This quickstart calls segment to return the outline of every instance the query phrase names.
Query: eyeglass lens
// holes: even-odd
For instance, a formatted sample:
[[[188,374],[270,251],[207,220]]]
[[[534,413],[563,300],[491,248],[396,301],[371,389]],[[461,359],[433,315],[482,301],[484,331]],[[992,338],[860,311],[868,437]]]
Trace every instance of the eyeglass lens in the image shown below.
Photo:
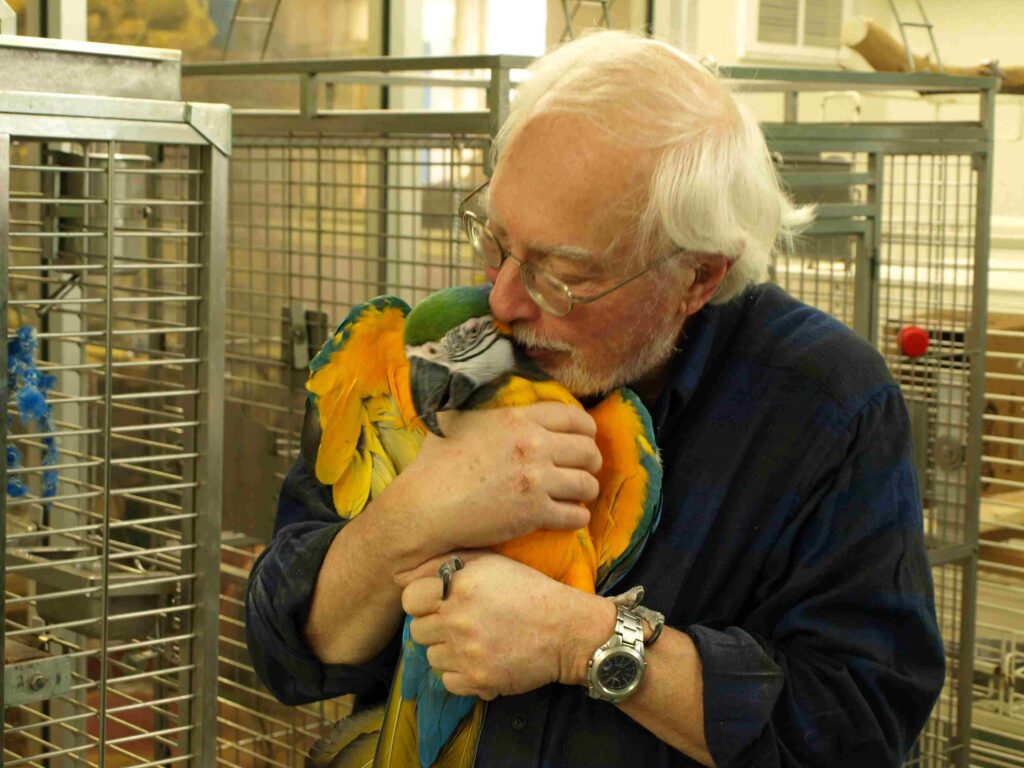
[[[564,285],[556,279],[537,270],[528,263],[520,262],[516,259],[525,290],[544,310],[556,315],[563,315],[569,311],[571,304]],[[487,267],[496,269],[500,267],[505,255],[495,237],[486,229],[486,225],[474,217],[466,217],[466,227],[471,245],[475,253]]]

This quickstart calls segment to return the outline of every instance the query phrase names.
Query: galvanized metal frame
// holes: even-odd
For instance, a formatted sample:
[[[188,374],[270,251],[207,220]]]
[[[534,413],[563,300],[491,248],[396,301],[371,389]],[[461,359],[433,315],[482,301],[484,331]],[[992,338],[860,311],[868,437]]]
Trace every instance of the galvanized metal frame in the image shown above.
[[[8,337],[7,314],[8,296],[7,279],[9,251],[10,136],[5,133],[0,133],[0,272],[4,277],[0,282],[0,303],[4,308],[0,322],[0,328],[4,342],[0,348],[0,363],[4,372],[1,389],[5,406],[5,414],[0,420],[0,444],[7,445],[7,429],[6,404],[10,398],[10,383],[7,375],[8,357],[8,345],[6,341]],[[0,544],[0,584],[6,585],[6,536],[0,531],[3,540]],[[0,497],[0,520],[6,521],[7,469],[6,460],[3,470],[3,493]],[[5,665],[0,665],[0,713],[6,712],[5,691],[6,693]],[[0,622],[0,650],[6,647],[6,620]],[[4,755],[5,728],[0,720],[0,756]]]
[[[224,106],[116,98],[104,96],[0,91],[0,120],[5,132],[0,138],[0,264],[3,268],[0,297],[7,306],[10,190],[9,175],[11,137],[40,142],[73,141],[104,146],[108,163],[103,200],[107,201],[106,263],[100,271],[106,286],[102,312],[105,318],[104,407],[103,454],[101,593],[103,609],[99,651],[98,745],[106,743],[108,718],[106,690],[108,649],[116,645],[108,634],[107,604],[111,583],[111,449],[114,368],[113,333],[115,317],[114,244],[118,236],[112,207],[122,202],[113,189],[119,174],[113,159],[121,143],[161,144],[190,148],[202,175],[201,203],[186,202],[201,228],[186,227],[186,232],[166,232],[167,237],[180,236],[203,269],[192,269],[197,302],[192,305],[193,349],[187,357],[199,361],[193,381],[199,400],[191,453],[198,454],[193,474],[172,488],[196,487],[190,505],[195,517],[190,530],[183,525],[184,543],[165,549],[182,553],[183,569],[172,578],[183,584],[184,601],[178,612],[193,610],[194,620],[183,629],[185,661],[165,673],[185,681],[186,691],[166,701],[187,713],[190,695],[197,702],[187,719],[188,727],[167,730],[168,734],[192,731],[186,754],[160,763],[173,764],[185,760],[210,765],[216,750],[218,585],[220,578],[218,537],[220,516],[223,431],[223,313],[226,239],[227,157],[231,144],[230,108]],[[0,532],[0,579],[5,575],[6,532]],[[107,763],[106,750],[101,748],[97,758],[100,767]],[[103,54],[133,58],[119,48]],[[183,575],[195,573],[195,585],[189,588]],[[0,424],[0,434],[7,443],[6,418]],[[5,338],[8,332],[6,313],[2,322]],[[10,398],[5,376],[5,404]],[[167,53],[167,60],[176,62],[178,56]],[[119,706],[119,713],[134,708]],[[189,538],[196,546],[190,554]],[[191,677],[186,667],[195,665]],[[159,725],[152,737],[159,739]],[[6,358],[6,342],[0,355]]]
[[[985,130],[984,147],[974,155],[979,180],[976,207],[976,252],[973,305],[975,317],[966,342],[974,357],[971,372],[969,405],[972,418],[968,434],[967,458],[969,483],[966,543],[974,546],[971,555],[964,558],[964,576],[962,601],[960,702],[967,702],[961,709],[959,726],[961,733],[970,734],[973,711],[973,693],[977,611],[978,551],[983,443],[983,419],[985,392],[985,367],[987,346],[989,259],[991,241],[992,187],[994,164],[994,137],[996,88],[989,88],[980,94],[979,121]],[[970,741],[961,756],[961,764],[966,766],[971,758]]]

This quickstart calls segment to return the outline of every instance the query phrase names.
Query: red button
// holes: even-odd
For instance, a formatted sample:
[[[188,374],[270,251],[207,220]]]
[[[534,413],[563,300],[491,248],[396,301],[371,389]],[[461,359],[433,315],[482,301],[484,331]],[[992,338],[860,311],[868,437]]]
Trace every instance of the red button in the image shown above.
[[[908,357],[914,358],[922,356],[927,352],[929,345],[929,336],[927,331],[920,327],[912,325],[908,325],[901,329],[898,334],[898,342],[902,353]]]

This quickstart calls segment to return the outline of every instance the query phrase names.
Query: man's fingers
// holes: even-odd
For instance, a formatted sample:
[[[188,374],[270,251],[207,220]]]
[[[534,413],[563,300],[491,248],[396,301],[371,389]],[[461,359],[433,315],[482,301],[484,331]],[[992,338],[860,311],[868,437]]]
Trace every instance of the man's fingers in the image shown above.
[[[402,608],[407,615],[418,617],[436,613],[440,608],[442,593],[442,582],[440,578],[435,576],[414,580],[402,591]]]
[[[443,626],[443,620],[436,612],[413,619],[410,623],[410,634],[413,640],[422,645],[432,646],[436,644],[445,642],[447,638]]]
[[[464,674],[457,672],[446,672],[442,673],[442,682],[445,688],[452,694],[464,696],[477,696],[487,702],[496,698],[497,692],[490,690],[479,690],[472,685],[470,679]]]
[[[442,642],[438,642],[429,646],[426,653],[428,662],[433,670],[438,674],[457,670],[457,660],[453,651],[450,645]]]
[[[586,507],[578,503],[563,501],[550,501],[547,510],[547,520],[543,527],[549,530],[575,530],[587,526],[590,520],[590,512]]]
[[[548,495],[553,499],[559,501],[579,501],[586,502],[596,499],[600,491],[600,487],[596,478],[588,472],[577,469],[554,469],[547,484]]]
[[[601,468],[603,460],[599,449],[596,443],[591,437],[574,434],[553,434],[550,439],[549,448],[552,460],[555,465],[561,467],[582,469],[592,474],[596,474]]]
[[[595,420],[583,409],[576,407],[554,402],[542,402],[527,407],[531,415],[542,426],[552,432],[577,434],[592,437],[597,433]]]

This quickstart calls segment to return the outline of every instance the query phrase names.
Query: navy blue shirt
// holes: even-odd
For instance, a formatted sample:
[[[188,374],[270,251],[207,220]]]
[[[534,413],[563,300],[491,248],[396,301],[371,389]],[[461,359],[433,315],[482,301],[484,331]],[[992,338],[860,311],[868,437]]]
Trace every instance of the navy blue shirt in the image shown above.
[[[632,572],[615,589],[644,584],[647,605],[666,614],[668,625],[692,636],[702,661],[705,732],[709,749],[718,766],[898,766],[922,727],[943,685],[944,655],[936,620],[908,419],[900,391],[877,352],[838,321],[793,299],[776,286],[759,285],[724,306],[708,306],[689,320],[668,384],[652,410],[666,474],[662,522]],[[248,641],[255,668],[272,692],[286,703],[301,703],[352,692],[368,699],[385,697],[398,654],[397,637],[374,661],[359,667],[320,664],[302,636],[315,580],[329,545],[343,525],[332,508],[330,491],[312,478],[300,462],[284,482],[273,539],[252,570],[246,601]],[[582,687],[550,685],[526,694],[499,698],[489,703],[476,762],[480,766],[692,766],[696,763],[658,739],[611,704],[590,699]]]

